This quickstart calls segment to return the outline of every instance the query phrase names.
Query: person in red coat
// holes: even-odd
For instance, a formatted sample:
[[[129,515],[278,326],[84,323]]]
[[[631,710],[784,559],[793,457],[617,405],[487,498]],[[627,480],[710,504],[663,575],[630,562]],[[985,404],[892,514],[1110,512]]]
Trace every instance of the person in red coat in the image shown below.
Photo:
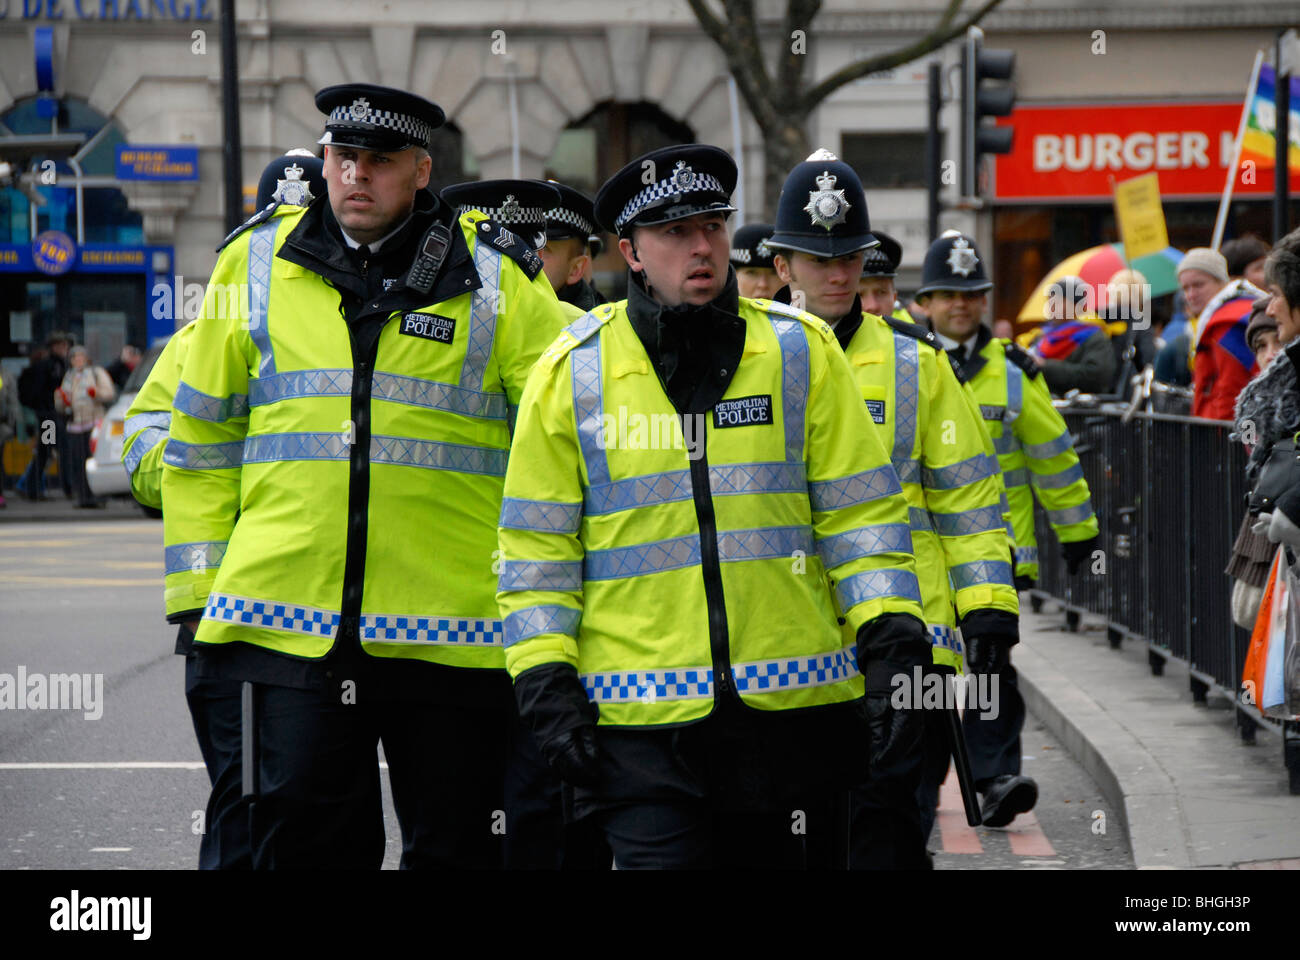
[[[1258,372],[1255,357],[1247,342],[1246,331],[1252,304],[1265,294],[1245,279],[1229,280],[1223,256],[1204,247],[1188,252],[1178,269],[1180,285],[1186,286],[1193,281],[1207,278],[1206,293],[1216,285],[1220,288],[1205,302],[1196,321],[1192,344],[1193,394],[1192,416],[1231,421],[1237,396]]]

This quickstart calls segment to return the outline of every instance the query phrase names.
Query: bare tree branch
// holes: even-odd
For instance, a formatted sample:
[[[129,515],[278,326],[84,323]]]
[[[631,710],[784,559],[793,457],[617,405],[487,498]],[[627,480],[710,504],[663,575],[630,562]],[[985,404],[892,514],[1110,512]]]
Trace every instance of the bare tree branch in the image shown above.
[[[807,59],[806,54],[793,52],[792,36],[796,30],[802,30],[806,37],[812,21],[821,8],[821,0],[789,0],[783,20],[780,53],[777,62],[776,96],[791,107],[799,103],[802,75]]]
[[[771,80],[766,70],[757,41],[756,29],[752,32],[753,46],[746,45],[746,34],[735,32],[732,24],[717,17],[707,5],[707,0],[687,0],[704,30],[723,53],[729,71],[736,81],[739,92],[762,129],[780,122],[771,95]]]
[[[800,109],[805,112],[811,111],[837,89],[868,74],[909,63],[926,54],[963,35],[969,27],[977,24],[990,12],[1000,4],[1003,0],[988,0],[967,19],[957,26],[952,26],[953,5],[961,7],[961,0],[952,0],[942,20],[936,28],[914,43],[887,53],[848,65],[807,90],[800,103]]]

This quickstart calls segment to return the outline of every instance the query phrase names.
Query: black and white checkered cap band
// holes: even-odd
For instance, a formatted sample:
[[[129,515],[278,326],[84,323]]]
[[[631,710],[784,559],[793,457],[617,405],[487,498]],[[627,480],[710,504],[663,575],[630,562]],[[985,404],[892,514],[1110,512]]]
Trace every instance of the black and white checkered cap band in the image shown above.
[[[386,110],[370,108],[363,119],[354,118],[349,105],[336,106],[331,112],[327,120],[327,128],[330,124],[337,123],[352,126],[367,125],[391,130],[402,134],[412,141],[427,145],[433,128],[427,123],[413,116]]]
[[[595,227],[592,222],[580,216],[577,212],[564,207],[556,207],[547,211],[545,215],[546,221],[560,223],[570,227],[582,235],[589,235],[595,231]]]
[[[732,248],[730,252],[730,258],[733,263],[748,264],[752,262],[753,256],[752,251],[748,249],[738,248]]]
[[[508,213],[503,213],[503,208],[469,204],[458,205],[457,212],[458,217],[469,211],[477,211],[481,212],[497,223],[508,226],[515,225],[542,226],[545,220],[544,211],[540,208],[512,206]]]
[[[695,173],[693,182],[689,191],[684,191],[674,183],[674,176],[672,175],[647,187],[634,196],[625,206],[615,221],[615,229],[619,230],[638,215],[646,207],[660,200],[687,193],[708,192],[715,192],[725,197],[728,193],[718,179],[706,173]]]

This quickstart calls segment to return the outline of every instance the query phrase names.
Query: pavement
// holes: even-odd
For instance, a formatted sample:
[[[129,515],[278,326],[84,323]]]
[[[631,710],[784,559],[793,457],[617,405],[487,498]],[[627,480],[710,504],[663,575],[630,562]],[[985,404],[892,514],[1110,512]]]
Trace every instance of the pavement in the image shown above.
[[[1277,729],[1261,727],[1254,745],[1244,743],[1236,730],[1232,705],[1225,697],[1211,694],[1206,704],[1194,704],[1186,665],[1169,659],[1161,676],[1151,675],[1145,643],[1126,639],[1119,650],[1110,649],[1103,620],[1084,614],[1077,633],[1066,631],[1064,613],[1050,600],[1038,615],[1022,607],[1021,642],[1013,654],[1027,708],[1059,739],[1097,783],[1110,805],[1122,815],[1136,869],[1300,869],[1300,796],[1292,796]]]
[[[40,501],[30,501],[15,490],[4,490],[5,507],[0,508],[0,525],[5,523],[116,520],[132,519],[143,516],[141,508],[130,495],[100,498],[104,506],[97,509],[79,508],[75,499],[66,499],[56,483],[55,490],[46,494],[47,499]]]

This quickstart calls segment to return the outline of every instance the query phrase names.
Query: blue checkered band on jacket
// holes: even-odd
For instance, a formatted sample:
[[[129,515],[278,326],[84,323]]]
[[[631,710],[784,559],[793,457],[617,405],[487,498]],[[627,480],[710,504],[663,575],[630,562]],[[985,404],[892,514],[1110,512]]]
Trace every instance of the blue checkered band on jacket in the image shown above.
[[[991,561],[981,560],[955,565],[949,569],[950,578],[955,589],[960,590],[970,586],[987,585],[1000,585],[1013,586],[1011,563],[1004,561]]]
[[[1038,563],[1038,547],[1016,547],[1014,552],[1015,556],[1015,562],[1018,564],[1034,564]]]
[[[647,703],[708,698],[713,696],[713,672],[711,667],[695,667],[582,674],[580,677],[590,699],[598,703],[611,703],[639,701]]]
[[[214,423],[223,423],[233,418],[247,416],[249,407],[249,397],[244,394],[232,394],[223,398],[213,397],[195,389],[182,380],[178,384],[173,403],[175,409],[191,417]]]
[[[339,124],[354,128],[364,126],[378,127],[403,134],[409,140],[427,145],[433,129],[429,124],[417,117],[393,111],[368,107],[363,117],[359,119],[353,116],[350,104],[333,107],[328,117],[326,125]]]
[[[575,211],[566,207],[561,206],[545,211],[545,221],[560,223],[572,228],[585,236],[595,233],[595,225]]]
[[[503,622],[505,647],[542,634],[557,633],[576,638],[581,620],[581,611],[560,605],[546,605],[522,609],[509,614]]]
[[[938,624],[926,624],[926,632],[932,646],[952,650],[960,655],[963,651],[963,645],[958,638],[957,630],[949,626]]]
[[[547,533],[576,534],[580,528],[582,513],[582,505],[559,502],[538,501],[515,498],[503,498],[499,527]]]
[[[276,371],[273,349],[268,327],[269,299],[274,250],[274,242],[279,223],[274,219],[254,229],[250,236],[247,274],[249,287],[249,311],[248,332],[260,354],[257,377],[267,377],[273,375]]]
[[[362,614],[359,619],[359,631],[362,642],[402,644],[470,646],[474,647],[503,646],[503,623],[497,619],[484,619],[426,616]]]
[[[756,694],[770,691],[821,686],[843,681],[858,675],[855,648],[851,646],[830,652],[806,656],[733,664],[732,671],[740,694]]]
[[[219,567],[228,546],[228,541],[210,541],[180,544],[164,547],[164,566],[166,575],[190,571],[195,573]]]
[[[623,226],[631,221],[646,208],[668,198],[701,192],[713,192],[726,196],[727,192],[718,179],[706,173],[694,172],[694,180],[689,190],[685,192],[673,182],[677,174],[674,169],[666,178],[659,180],[643,189],[628,202],[615,220],[615,231],[620,232]]]
[[[894,440],[891,459],[897,461],[910,458],[914,448],[918,423],[919,386],[919,342],[894,330],[895,350],[895,397]]]
[[[498,590],[502,592],[535,590],[544,591],[581,591],[583,566],[581,561],[546,561],[512,560],[502,562],[499,577]]]
[[[805,414],[809,394],[810,378],[809,346],[800,321],[774,315],[769,310],[769,318],[782,352],[783,379],[782,398],[787,462],[800,463],[804,462],[804,436]]]
[[[1026,444],[1024,448],[1027,456],[1034,459],[1047,459],[1071,449],[1073,445],[1071,436],[1068,429],[1052,440],[1037,444]]]
[[[989,459],[985,454],[981,453],[975,456],[951,465],[933,468],[927,467],[922,470],[923,486],[931,490],[947,490],[961,487],[996,475],[998,468],[996,462],[990,467]]]
[[[827,570],[860,558],[891,552],[912,553],[911,530],[907,524],[885,524],[864,528],[860,528],[825,538],[817,541],[816,548]]]
[[[834,480],[812,482],[808,486],[812,508],[817,511],[828,511],[861,504],[903,492],[898,477],[892,465],[886,465]]]
[[[333,638],[340,620],[340,612],[292,604],[226,594],[210,593],[202,618],[256,628],[300,633],[326,638]]]

